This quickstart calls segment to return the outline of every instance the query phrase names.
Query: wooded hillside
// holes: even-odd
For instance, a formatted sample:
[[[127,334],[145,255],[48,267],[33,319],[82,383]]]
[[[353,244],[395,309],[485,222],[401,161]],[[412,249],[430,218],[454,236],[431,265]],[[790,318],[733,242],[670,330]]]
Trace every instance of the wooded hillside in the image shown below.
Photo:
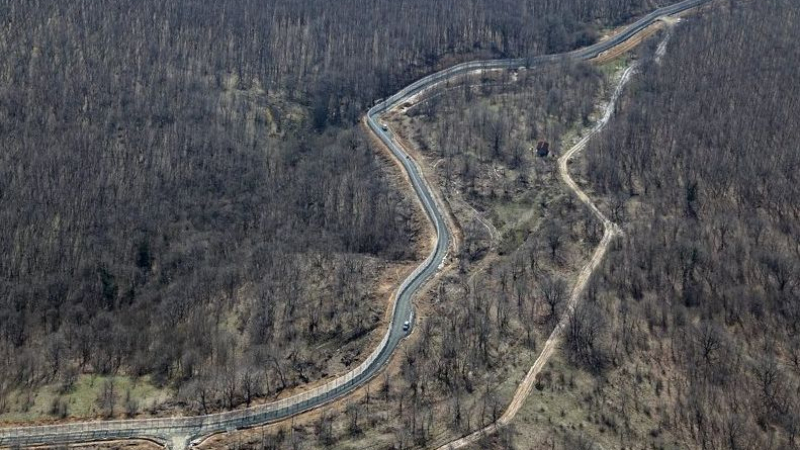
[[[796,33],[800,9],[795,1],[771,0],[760,2],[731,2],[703,17],[680,26],[662,58],[648,58],[618,117],[588,150],[584,175],[607,200],[608,209],[627,231],[620,247],[612,252],[589,302],[600,306],[606,325],[589,346],[572,347],[577,362],[591,361],[590,356],[610,362],[604,377],[623,392],[613,405],[600,408],[607,413],[647,409],[659,424],[650,438],[669,431],[693,448],[795,448],[800,427],[800,244],[800,151],[800,129],[797,125],[800,49]],[[646,362],[648,368],[635,385],[613,382],[625,379]],[[635,418],[626,420],[618,425],[621,435],[631,432]]]

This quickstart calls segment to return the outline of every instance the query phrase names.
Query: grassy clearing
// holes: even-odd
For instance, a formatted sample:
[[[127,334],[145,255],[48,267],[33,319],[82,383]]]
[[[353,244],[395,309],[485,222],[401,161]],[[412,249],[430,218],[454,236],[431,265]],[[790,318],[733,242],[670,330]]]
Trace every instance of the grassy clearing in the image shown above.
[[[626,68],[630,66],[631,62],[629,55],[624,55],[621,57],[617,58],[596,66],[603,74],[605,78],[609,80],[619,76]]]
[[[654,374],[644,363],[622,367],[611,372],[605,377],[597,377],[580,369],[568,361],[562,350],[555,354],[538,380],[535,388],[514,421],[515,441],[519,444],[518,448],[525,448],[523,444],[544,443],[543,439],[554,438],[565,442],[580,437],[606,448],[626,448],[644,439],[652,444],[652,448],[667,450],[682,448],[679,443],[656,419],[655,410],[668,408],[670,394],[662,390],[659,376]]]
[[[124,376],[110,376],[80,375],[71,390],[64,394],[59,394],[60,386],[56,384],[47,385],[31,394],[19,390],[11,394],[7,412],[0,415],[0,422],[10,423],[29,422],[58,419],[60,415],[53,411],[54,402],[58,401],[66,405],[68,416],[79,418],[91,418],[101,415],[97,400],[106,382],[112,381],[114,385],[115,399],[114,415],[120,415],[124,413],[124,401],[129,391],[131,398],[136,399],[140,410],[160,405],[168,400],[171,394],[168,388],[159,388],[150,383],[148,377],[136,379]]]

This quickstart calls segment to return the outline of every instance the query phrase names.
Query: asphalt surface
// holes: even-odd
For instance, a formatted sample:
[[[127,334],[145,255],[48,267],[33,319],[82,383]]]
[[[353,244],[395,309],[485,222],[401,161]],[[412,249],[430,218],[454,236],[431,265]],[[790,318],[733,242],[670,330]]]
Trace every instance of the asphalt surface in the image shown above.
[[[375,376],[389,360],[401,340],[407,335],[402,323],[412,317],[412,299],[419,289],[443,264],[451,239],[443,214],[425,183],[417,166],[389,132],[381,128],[380,117],[383,113],[403,104],[413,97],[440,83],[470,72],[484,70],[539,66],[573,60],[588,60],[626,41],[662,17],[677,14],[712,0],[687,0],[654,11],[632,24],[619,34],[603,42],[568,53],[540,56],[528,59],[478,61],[461,64],[423,78],[372,108],[367,115],[367,123],[372,130],[401,162],[428,216],[436,229],[437,243],[431,254],[403,283],[399,289],[390,326],[381,343],[367,361],[349,373],[320,387],[280,401],[239,410],[202,416],[70,423],[57,425],[7,428],[0,429],[0,446],[30,446],[40,444],[60,444],[137,438],[153,440],[176,449],[186,447],[194,438],[283,420],[345,396]]]

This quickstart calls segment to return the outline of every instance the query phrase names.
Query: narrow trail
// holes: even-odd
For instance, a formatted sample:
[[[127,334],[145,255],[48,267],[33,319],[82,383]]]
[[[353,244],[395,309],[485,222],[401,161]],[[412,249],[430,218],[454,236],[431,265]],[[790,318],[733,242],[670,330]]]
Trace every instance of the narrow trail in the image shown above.
[[[482,213],[478,211],[475,207],[470,204],[462,199],[460,202],[464,204],[469,209],[472,211],[475,219],[477,221],[486,229],[490,237],[491,247],[495,246],[499,240],[500,234],[496,227],[485,219]]]
[[[625,86],[633,74],[636,66],[632,66],[624,71],[608,104],[605,108],[604,115],[590,132],[558,160],[559,175],[572,192],[582,201],[604,225],[604,235],[590,260],[582,269],[573,288],[567,307],[561,319],[545,343],[540,354],[517,389],[509,405],[501,417],[493,424],[447,444],[441,446],[436,450],[450,450],[462,448],[478,442],[486,436],[494,433],[511,422],[519,411],[532,390],[536,379],[555,351],[592,275],[601,263],[614,237],[621,233],[620,228],[603,214],[585,192],[577,184],[570,175],[568,163],[574,156],[585,148],[590,140],[607,125],[613,115],[618,100]]]

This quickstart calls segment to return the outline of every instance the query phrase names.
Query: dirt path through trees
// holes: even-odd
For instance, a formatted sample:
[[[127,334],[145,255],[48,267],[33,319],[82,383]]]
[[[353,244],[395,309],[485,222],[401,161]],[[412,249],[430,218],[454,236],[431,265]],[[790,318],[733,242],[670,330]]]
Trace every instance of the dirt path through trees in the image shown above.
[[[513,420],[532,391],[536,378],[545,366],[554,352],[591,277],[602,261],[613,238],[621,232],[618,226],[606,217],[571,177],[569,171],[569,162],[576,154],[584,149],[591,138],[605,127],[613,115],[618,100],[624,87],[632,76],[635,66],[631,66],[624,71],[608,104],[605,108],[604,115],[590,132],[558,160],[559,176],[570,189],[592,212],[604,225],[604,235],[591,259],[584,267],[580,273],[573,288],[568,305],[560,321],[544,345],[540,354],[517,389],[507,409],[497,422],[462,438],[442,446],[437,450],[448,450],[462,448],[478,442],[488,435],[495,433],[498,429],[507,425]]]

